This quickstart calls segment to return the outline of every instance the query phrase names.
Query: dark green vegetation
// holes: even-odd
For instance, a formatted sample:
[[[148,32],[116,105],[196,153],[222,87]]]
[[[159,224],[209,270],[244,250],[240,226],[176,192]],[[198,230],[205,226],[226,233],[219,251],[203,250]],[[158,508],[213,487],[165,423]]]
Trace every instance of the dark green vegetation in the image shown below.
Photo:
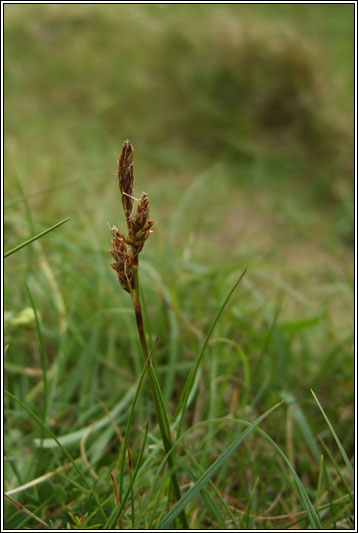
[[[157,223],[140,259],[145,324],[149,347],[160,337],[152,355],[171,422],[178,428],[183,387],[218,310],[245,267],[249,269],[223,311],[205,349],[185,415],[177,453],[177,471],[191,528],[275,528],[296,527],[353,528],[350,467],[309,388],[314,391],[350,461],[353,453],[353,5],[138,6],[5,5],[5,250],[10,250],[68,216],[69,222],[6,258],[5,287],[5,386],[12,396],[6,396],[5,487],[8,492],[30,482],[26,490],[11,492],[5,504],[7,528],[111,527],[116,522],[116,501],[110,474],[119,482],[121,444],[143,363],[129,295],[122,291],[110,266],[110,224],[124,225],[115,170],[121,144],[128,137],[135,147],[136,198],[144,190],[151,195],[151,216]],[[166,517],[170,479],[145,375],[135,408],[129,441],[133,470],[125,466],[121,500],[127,495],[121,527],[152,528]],[[283,403],[261,420],[257,430],[250,425],[282,399]],[[66,453],[47,433],[57,436]],[[34,515],[17,508],[14,499]]]

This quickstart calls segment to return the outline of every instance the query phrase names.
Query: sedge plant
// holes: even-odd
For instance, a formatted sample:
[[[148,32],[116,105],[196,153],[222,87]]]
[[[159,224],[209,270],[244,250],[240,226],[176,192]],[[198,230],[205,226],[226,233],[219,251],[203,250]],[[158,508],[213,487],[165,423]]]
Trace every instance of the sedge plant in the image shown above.
[[[111,266],[116,273],[121,286],[126,292],[130,294],[134,310],[139,338],[147,371],[153,401],[170,472],[172,488],[176,501],[180,500],[181,492],[175,468],[175,455],[168,417],[165,406],[161,389],[154,369],[152,364],[144,327],[140,293],[139,260],[139,255],[146,241],[151,233],[151,229],[154,223],[149,216],[149,200],[147,194],[143,192],[134,213],[134,177],[133,170],[134,150],[130,141],[126,140],[122,146],[118,163],[118,178],[122,204],[127,226],[127,235],[120,231],[116,226],[112,226],[112,248],[110,252],[114,260]],[[184,529],[189,529],[187,518],[184,510],[179,514]]]

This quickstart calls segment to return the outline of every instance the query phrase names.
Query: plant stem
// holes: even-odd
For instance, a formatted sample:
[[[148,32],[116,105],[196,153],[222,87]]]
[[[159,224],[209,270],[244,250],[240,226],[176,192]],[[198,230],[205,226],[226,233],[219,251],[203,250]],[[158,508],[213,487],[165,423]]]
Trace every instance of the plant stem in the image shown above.
[[[174,466],[175,462],[175,453],[172,449],[173,445],[171,435],[169,422],[160,386],[150,359],[148,359],[149,351],[144,330],[143,319],[140,297],[139,264],[138,255],[133,248],[133,268],[134,290],[131,294],[136,320],[139,337],[145,361],[149,362],[147,368],[151,392],[161,433],[163,443],[166,454],[168,454],[168,464],[171,474],[171,480],[176,500],[181,499],[181,492]],[[180,516],[184,529],[190,529],[184,509]]]

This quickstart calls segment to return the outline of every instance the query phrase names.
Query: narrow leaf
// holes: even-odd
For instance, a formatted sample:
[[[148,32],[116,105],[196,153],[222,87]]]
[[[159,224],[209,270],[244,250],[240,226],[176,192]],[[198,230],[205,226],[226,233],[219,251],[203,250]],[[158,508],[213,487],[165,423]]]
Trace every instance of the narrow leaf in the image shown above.
[[[196,360],[195,365],[193,371],[189,375],[187,379],[186,383],[184,387],[185,392],[183,400],[183,404],[181,410],[180,421],[178,431],[178,436],[180,435],[181,429],[189,398],[201,361],[210,338],[216,325],[226,306],[235,290],[240,283],[246,272],[248,268],[245,268],[239,278],[229,292],[223,303],[219,309],[215,318],[212,323]]]
[[[119,485],[120,489],[119,491],[120,495],[120,500],[122,500],[123,483],[124,473],[125,458],[127,447],[128,440],[133,420],[135,408],[137,401],[142,385],[147,368],[154,349],[158,341],[157,337],[149,353],[142,370],[138,383],[136,387],[135,395],[132,402],[126,428],[125,434],[124,441],[122,445],[122,453],[120,475],[120,481]]]
[[[323,408],[315,394],[311,388],[311,392],[324,417],[335,440],[343,458],[349,472],[354,483],[354,473],[353,468],[345,451],[334,429]]]
[[[4,258],[5,258],[9,256],[23,248],[42,237],[47,234],[49,233],[69,220],[70,220],[70,217],[68,217],[50,227],[46,229],[38,234],[23,242],[14,248],[4,253]]]
[[[172,508],[162,521],[157,525],[156,529],[166,529],[185,508],[200,492],[205,485],[217,471],[232,455],[242,442],[255,428],[257,426],[283,402],[280,402],[264,413],[253,422],[250,425],[219,457],[206,471],[188,491]]]
[[[44,397],[43,404],[43,422],[46,423],[47,411],[48,392],[47,385],[47,373],[46,356],[42,334],[40,324],[36,307],[29,287],[26,283],[26,288],[31,305],[34,313],[37,332],[39,343],[41,360],[42,368],[43,380],[44,390],[43,399]]]

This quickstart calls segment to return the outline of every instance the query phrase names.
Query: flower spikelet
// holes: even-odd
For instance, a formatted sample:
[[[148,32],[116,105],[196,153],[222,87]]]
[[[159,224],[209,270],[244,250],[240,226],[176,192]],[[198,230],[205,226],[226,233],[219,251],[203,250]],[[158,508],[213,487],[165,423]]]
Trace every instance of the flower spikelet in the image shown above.
[[[122,146],[118,163],[118,177],[122,200],[123,209],[128,223],[129,218],[132,212],[133,206],[133,199],[134,181],[133,168],[134,150],[132,145],[129,140],[126,140]]]
[[[131,251],[127,248],[123,234],[114,225],[111,229],[113,235],[112,240],[113,249],[110,252],[115,261],[110,265],[115,271],[122,287],[129,293],[134,289],[134,284],[132,264],[132,256]]]
[[[148,197],[146,193],[142,193],[141,198],[138,204],[136,214],[130,217],[129,226],[130,229],[129,234],[130,241],[132,242],[138,254],[142,249],[146,240],[151,232],[151,228],[155,222],[149,219],[149,201]]]

